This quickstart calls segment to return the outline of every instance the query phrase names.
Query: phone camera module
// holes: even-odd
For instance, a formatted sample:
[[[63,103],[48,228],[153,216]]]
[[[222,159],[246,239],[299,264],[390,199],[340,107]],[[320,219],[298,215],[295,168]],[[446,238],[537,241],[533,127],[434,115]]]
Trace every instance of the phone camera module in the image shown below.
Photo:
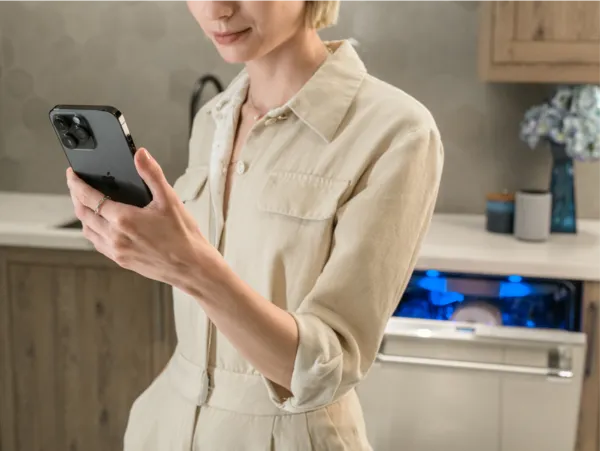
[[[62,133],[66,132],[69,128],[69,125],[64,117],[56,117],[53,122],[57,130]]]
[[[76,137],[79,142],[84,143],[89,139],[90,135],[86,129],[78,125],[75,125],[72,130],[72,134]]]
[[[77,147],[78,143],[76,138],[72,135],[67,133],[62,137],[62,141],[65,146],[66,147],[70,149],[74,149]]]
[[[51,118],[52,125],[61,143],[64,150],[71,151],[91,151],[97,149],[97,143],[94,134],[94,129],[82,113],[64,108],[61,112],[56,112]]]

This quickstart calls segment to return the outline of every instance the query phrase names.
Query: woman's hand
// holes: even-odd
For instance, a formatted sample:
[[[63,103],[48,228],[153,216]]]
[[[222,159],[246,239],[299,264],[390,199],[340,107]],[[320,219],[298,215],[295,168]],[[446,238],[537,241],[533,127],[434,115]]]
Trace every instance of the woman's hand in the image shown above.
[[[122,267],[136,272],[148,278],[163,282],[185,289],[190,273],[194,274],[194,283],[196,287],[203,277],[198,270],[204,267],[211,267],[210,262],[220,256],[215,248],[208,243],[199,230],[194,218],[188,213],[174,191],[165,178],[161,168],[145,149],[140,149],[135,156],[136,168],[152,193],[153,201],[144,209],[108,200],[102,203],[96,215],[94,210],[104,195],[88,185],[69,168],[67,172],[67,181],[77,218],[82,222],[84,235],[95,247],[101,253]]]
[[[93,211],[104,196],[77,177],[71,170],[67,170],[67,179],[77,217],[82,221],[84,234],[94,245],[97,250],[124,268],[134,271],[148,278],[167,283],[180,289],[196,299],[217,327],[252,365],[273,382],[289,390],[298,340],[298,329],[291,315],[262,297],[236,275],[218,252],[202,235],[197,225],[166,180],[159,165],[143,148],[134,155],[137,170],[152,192],[153,201],[143,209],[108,200],[102,203],[97,215]]]

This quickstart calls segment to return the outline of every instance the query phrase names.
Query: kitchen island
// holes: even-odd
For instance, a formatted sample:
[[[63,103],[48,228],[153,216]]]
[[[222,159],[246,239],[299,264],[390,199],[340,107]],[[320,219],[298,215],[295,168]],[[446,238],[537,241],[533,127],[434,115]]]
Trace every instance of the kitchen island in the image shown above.
[[[97,252],[76,226],[64,228],[75,220],[70,197],[62,195],[0,193],[0,450],[27,451],[36,449],[100,451],[122,449],[122,439],[131,403],[164,367],[175,347],[175,340],[170,287],[121,268]]]

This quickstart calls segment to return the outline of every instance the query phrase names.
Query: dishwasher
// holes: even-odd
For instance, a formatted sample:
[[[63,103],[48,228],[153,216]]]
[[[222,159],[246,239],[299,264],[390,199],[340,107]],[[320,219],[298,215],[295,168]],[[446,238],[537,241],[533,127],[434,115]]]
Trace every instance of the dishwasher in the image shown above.
[[[387,325],[384,338],[375,363],[357,390],[363,407],[369,440],[375,451],[573,451],[576,439],[582,382],[587,368],[591,368],[591,352],[586,353],[586,339],[581,322],[581,283],[571,281],[527,278],[516,275],[501,277],[444,273],[431,270],[414,272],[392,318]]]

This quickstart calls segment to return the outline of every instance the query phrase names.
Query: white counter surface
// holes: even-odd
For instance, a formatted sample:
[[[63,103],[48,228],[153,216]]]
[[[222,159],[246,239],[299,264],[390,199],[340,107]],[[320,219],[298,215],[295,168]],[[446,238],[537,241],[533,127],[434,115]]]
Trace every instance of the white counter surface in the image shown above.
[[[94,248],[83,236],[80,229],[61,229],[57,227],[75,220],[73,207],[69,196],[63,195],[12,193],[0,192],[0,246],[18,246],[63,249],[86,250]]]
[[[485,217],[480,215],[435,215],[421,250],[417,268],[424,269],[432,268],[440,270],[473,273],[500,274],[515,274],[523,276],[600,281],[600,220],[578,220],[578,234],[552,234],[548,241],[541,243],[519,241],[511,235],[489,233],[485,229]]]
[[[600,220],[579,220],[577,235],[552,235],[549,241],[542,243],[521,242],[510,235],[490,234],[485,229],[485,217],[480,215],[462,215],[436,214],[424,242],[417,265],[417,269],[434,269],[458,272],[495,274],[516,274],[528,276],[600,281]],[[64,249],[91,250],[92,246],[77,229],[61,229],[56,227],[74,220],[72,204],[68,196],[14,193],[0,193],[0,246],[19,246]]]

